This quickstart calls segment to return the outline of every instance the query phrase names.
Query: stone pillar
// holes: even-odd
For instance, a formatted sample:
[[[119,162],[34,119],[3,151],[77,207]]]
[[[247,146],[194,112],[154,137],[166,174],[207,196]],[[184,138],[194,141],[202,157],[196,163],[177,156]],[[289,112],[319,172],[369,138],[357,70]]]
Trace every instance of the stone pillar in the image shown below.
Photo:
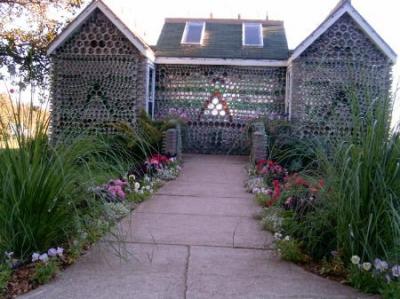
[[[254,163],[257,163],[258,161],[266,159],[267,155],[267,135],[261,132],[257,131],[252,133],[252,159]]]

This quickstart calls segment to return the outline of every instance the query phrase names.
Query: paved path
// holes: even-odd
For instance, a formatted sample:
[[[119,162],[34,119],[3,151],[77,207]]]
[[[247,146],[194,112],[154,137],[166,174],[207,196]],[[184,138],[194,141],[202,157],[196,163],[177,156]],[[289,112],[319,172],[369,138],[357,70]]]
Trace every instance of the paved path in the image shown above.
[[[46,299],[67,298],[205,298],[362,298],[354,290],[311,274],[292,264],[281,261],[271,249],[273,240],[270,234],[260,230],[259,225],[254,217],[258,209],[251,196],[245,192],[244,187],[246,158],[237,157],[186,155],[182,174],[177,180],[167,184],[151,199],[140,205],[131,216],[123,220],[119,226],[118,236],[108,237],[108,241],[99,243],[75,264],[62,273],[51,283],[28,294],[24,298]],[[114,242],[116,238],[123,239],[124,243]]]

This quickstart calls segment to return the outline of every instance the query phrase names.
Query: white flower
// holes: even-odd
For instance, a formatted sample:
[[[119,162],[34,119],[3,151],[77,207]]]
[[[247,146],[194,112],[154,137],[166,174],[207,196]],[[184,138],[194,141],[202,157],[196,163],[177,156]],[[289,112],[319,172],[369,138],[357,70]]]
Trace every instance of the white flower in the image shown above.
[[[285,241],[289,241],[290,240],[290,236],[288,234],[284,239]]]
[[[40,254],[38,253],[33,253],[32,256],[32,262],[34,262],[38,260],[39,260]]]
[[[61,247],[57,247],[57,254],[58,256],[62,256],[64,251],[65,250]]]
[[[136,182],[135,181],[134,187],[136,192],[140,189],[140,183]]]
[[[388,268],[388,263],[385,261],[383,261],[377,258],[377,259],[374,260],[374,265],[377,270],[381,272],[383,272],[387,270]]]
[[[150,190],[150,186],[146,186],[145,188],[146,190]]]
[[[282,234],[277,232],[277,233],[274,234],[274,238],[278,240],[280,240],[282,238]]]
[[[47,263],[49,259],[49,257],[45,252],[43,255],[42,253],[39,257],[39,260],[45,263]]]
[[[366,271],[370,271],[372,267],[372,264],[368,262],[364,262],[362,265],[362,268]]]
[[[14,252],[5,252],[6,257],[9,259],[11,259],[14,254]]]
[[[357,265],[360,263],[360,257],[356,255],[355,255],[351,257],[351,260],[352,264]]]
[[[57,254],[57,250],[54,248],[50,248],[48,251],[48,256],[53,257],[55,257]]]
[[[396,278],[400,277],[400,265],[394,265],[392,268],[392,273],[393,277],[397,277]]]
[[[131,174],[132,175],[129,175],[128,179],[132,181],[135,181],[136,178],[135,175]]]
[[[155,191],[152,189],[150,189],[149,192],[152,193]]]

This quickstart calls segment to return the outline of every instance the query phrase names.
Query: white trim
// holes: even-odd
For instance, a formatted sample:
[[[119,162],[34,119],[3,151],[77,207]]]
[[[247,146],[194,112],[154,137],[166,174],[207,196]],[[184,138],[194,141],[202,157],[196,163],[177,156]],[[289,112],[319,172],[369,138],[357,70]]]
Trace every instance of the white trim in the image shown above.
[[[286,78],[285,97],[285,112],[289,113],[288,114],[288,120],[291,120],[292,114],[292,100],[293,80],[293,76],[292,65],[288,65],[286,73]]]
[[[154,119],[155,98],[155,77],[156,67],[153,63],[149,62],[146,66],[146,83],[145,102],[145,110],[149,116],[153,119]],[[148,106],[149,102],[150,102],[152,102],[152,109],[151,113],[149,113]],[[149,87],[150,79],[152,80],[152,88],[150,92]],[[150,76],[150,69],[152,69],[153,73],[151,79]],[[152,97],[149,96],[151,92]],[[151,101],[150,100],[150,99],[151,97]]]
[[[337,10],[324,21],[318,28],[297,47],[294,51],[288,62],[290,63],[297,58],[316,40],[325,32],[341,17],[347,12],[353,19],[369,37],[382,51],[394,64],[396,63],[397,55],[390,47],[376,32],[368,23],[357,11],[349,2],[347,2]]]
[[[152,50],[138,35],[130,30],[101,0],[95,0],[87,7],[62,31],[50,45],[47,52],[47,55],[50,55],[73,34],[86,19],[93,13],[96,8],[100,9],[106,16],[124,35],[142,54],[150,60],[153,61],[155,60],[155,56]]]
[[[234,59],[212,58],[193,58],[171,57],[156,57],[155,64],[176,64],[209,65],[221,65],[244,66],[260,66],[283,67],[287,67],[287,60],[267,60],[245,59]]]
[[[244,22],[242,25],[242,46],[251,47],[262,47],[264,46],[263,41],[263,27],[261,23],[252,23]],[[246,44],[245,41],[245,28],[246,26],[255,27],[259,27],[259,32],[260,44]]]
[[[203,43],[205,29],[206,23],[204,22],[195,22],[190,21],[186,22],[184,31],[182,35],[181,44],[194,45],[202,45]],[[200,39],[199,43],[195,42],[188,42],[186,41],[189,28],[190,25],[198,25],[202,26],[201,36]]]

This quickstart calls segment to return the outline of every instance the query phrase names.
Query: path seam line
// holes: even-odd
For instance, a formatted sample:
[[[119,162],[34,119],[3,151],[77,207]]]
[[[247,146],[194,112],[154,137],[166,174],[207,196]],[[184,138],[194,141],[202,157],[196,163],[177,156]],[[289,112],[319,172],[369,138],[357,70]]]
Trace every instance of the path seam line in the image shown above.
[[[234,215],[229,215],[209,214],[203,214],[189,213],[185,213],[165,212],[157,212],[137,211],[133,211],[134,214],[148,214],[171,215],[175,215],[175,216],[179,215],[188,216],[207,217],[214,217],[229,218],[254,219],[254,216]]]
[[[184,280],[184,299],[188,298],[187,297],[188,288],[188,284],[189,266],[191,254],[191,246],[187,246],[188,251],[186,259],[185,271]]]
[[[276,248],[270,246],[268,247],[260,248],[262,247],[254,247],[238,246],[234,247],[227,245],[220,245],[198,244],[191,244],[175,243],[161,242],[139,241],[121,241],[105,240],[101,240],[98,242],[105,243],[111,243],[120,242],[129,244],[148,245],[153,245],[158,246],[156,245],[167,246],[188,247],[188,246],[193,247],[201,247],[214,248],[235,249],[255,250],[258,251],[274,251],[275,249]]]

